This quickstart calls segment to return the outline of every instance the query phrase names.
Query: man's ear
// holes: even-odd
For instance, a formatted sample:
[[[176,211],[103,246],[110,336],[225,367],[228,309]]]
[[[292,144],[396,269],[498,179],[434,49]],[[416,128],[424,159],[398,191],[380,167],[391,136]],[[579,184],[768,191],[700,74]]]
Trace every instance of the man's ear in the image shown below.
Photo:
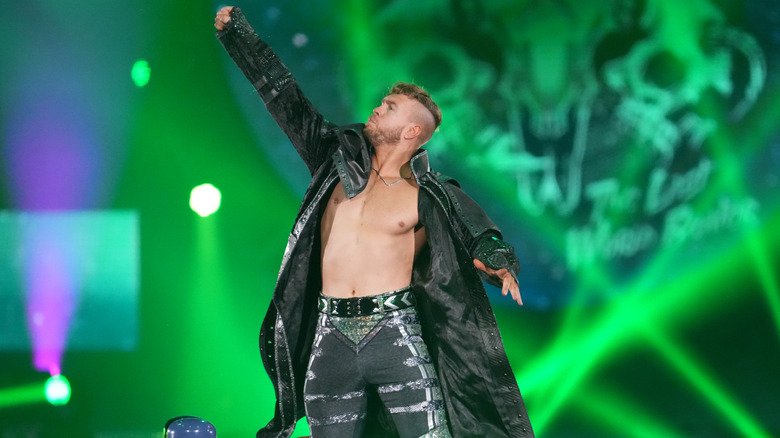
[[[414,139],[415,138],[419,136],[422,132],[422,128],[420,125],[416,124],[412,124],[405,130],[404,134],[404,138],[408,140]]]

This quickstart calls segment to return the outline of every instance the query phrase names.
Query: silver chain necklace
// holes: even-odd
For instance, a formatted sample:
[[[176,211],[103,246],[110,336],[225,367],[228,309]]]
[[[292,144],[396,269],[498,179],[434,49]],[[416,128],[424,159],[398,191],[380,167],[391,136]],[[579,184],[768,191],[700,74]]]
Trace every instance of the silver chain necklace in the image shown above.
[[[409,178],[406,178],[402,177],[396,181],[392,182],[393,183],[388,183],[375,167],[371,166],[371,169],[376,172],[376,173],[380,179],[385,185],[389,187],[397,184]]]

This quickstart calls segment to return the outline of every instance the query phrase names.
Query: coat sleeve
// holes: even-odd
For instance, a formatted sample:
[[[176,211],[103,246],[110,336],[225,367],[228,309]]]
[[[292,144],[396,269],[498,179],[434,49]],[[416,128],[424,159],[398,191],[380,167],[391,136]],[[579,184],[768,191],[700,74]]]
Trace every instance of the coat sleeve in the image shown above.
[[[234,62],[253,86],[265,104],[270,114],[292,143],[312,174],[316,171],[325,160],[332,154],[335,141],[330,141],[335,126],[326,120],[305,96],[290,72],[270,46],[260,38],[247,21],[240,8],[234,7],[231,12],[231,19],[224,30],[216,32],[216,36]]]
[[[504,241],[500,230],[478,203],[470,197],[452,180],[447,180],[443,185],[450,198],[451,212],[454,224],[471,256],[481,261],[488,267],[495,270],[506,269],[516,280],[520,269],[519,262],[512,245]],[[483,280],[497,287],[501,287],[501,282],[497,279],[489,276],[480,271],[480,275]]]

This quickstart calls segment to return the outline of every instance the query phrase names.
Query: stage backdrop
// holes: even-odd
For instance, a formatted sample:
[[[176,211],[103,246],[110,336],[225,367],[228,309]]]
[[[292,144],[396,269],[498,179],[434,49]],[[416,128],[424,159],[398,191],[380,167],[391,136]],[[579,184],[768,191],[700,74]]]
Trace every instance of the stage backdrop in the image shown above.
[[[313,103],[334,123],[363,122],[395,80],[424,85],[443,109],[443,124],[427,146],[434,169],[453,177],[486,208],[518,252],[523,269],[519,280],[525,306],[519,307],[490,288],[500,328],[537,434],[544,437],[766,437],[780,435],[777,407],[780,390],[780,288],[777,274],[780,232],[780,6],[776,0],[608,0],[593,2],[566,0],[317,0],[293,2],[270,0],[238,4],[260,35],[275,48]],[[214,422],[221,436],[251,436],[272,415],[274,398],[256,348],[257,335],[308,173],[253,91],[213,36],[213,17],[222,4],[209,0],[104,2],[39,0],[3,7],[2,105],[0,159],[0,424],[0,436],[158,437],[167,418],[195,414]],[[222,191],[222,209],[203,219],[188,209],[189,190],[211,182]],[[47,376],[59,371],[70,380],[73,395],[66,406],[49,406],[38,390]],[[295,435],[308,434],[302,421]]]

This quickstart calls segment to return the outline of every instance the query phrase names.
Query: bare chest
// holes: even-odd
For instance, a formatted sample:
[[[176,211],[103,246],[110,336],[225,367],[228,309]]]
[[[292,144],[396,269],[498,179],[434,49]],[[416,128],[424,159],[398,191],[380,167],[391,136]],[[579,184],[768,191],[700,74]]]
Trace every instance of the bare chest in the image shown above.
[[[389,187],[371,178],[365,190],[353,198],[347,199],[340,182],[330,196],[323,218],[323,232],[370,232],[389,235],[404,234],[414,229],[418,221],[417,203],[418,193],[418,187],[405,181]]]

